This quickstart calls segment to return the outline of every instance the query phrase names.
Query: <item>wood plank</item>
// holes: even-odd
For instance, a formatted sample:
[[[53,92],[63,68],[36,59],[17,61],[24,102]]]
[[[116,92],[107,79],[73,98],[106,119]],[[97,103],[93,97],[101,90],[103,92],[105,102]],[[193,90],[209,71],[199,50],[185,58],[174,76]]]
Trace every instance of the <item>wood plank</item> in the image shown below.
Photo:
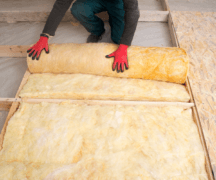
[[[4,22],[11,23],[24,22],[34,21],[37,22],[46,22],[50,13],[50,11],[41,11],[37,10],[33,11],[24,10],[22,11],[16,11],[12,10],[10,11],[1,11],[0,14],[0,23],[1,21]],[[62,22],[78,22],[73,16],[70,11],[67,11],[65,15],[62,20]],[[98,15],[102,18],[102,19],[106,21],[107,20],[107,16],[105,15],[104,17],[104,13]]]
[[[166,11],[170,11],[168,0],[161,0],[162,6],[165,12]]]
[[[27,49],[31,46],[27,45],[0,45],[0,57],[26,57],[27,55],[27,51],[26,53]]]
[[[84,104],[102,104],[111,105],[115,104],[128,105],[132,106],[139,105],[158,106],[160,107],[169,106],[178,106],[182,107],[189,108],[194,106],[194,103],[173,102],[169,102],[145,101],[124,101],[106,100],[83,100],[65,99],[42,99],[24,98],[0,98],[0,102],[19,102],[38,103],[42,102],[59,103],[64,102],[66,101],[71,103]]]
[[[188,79],[188,83],[191,88],[196,109],[197,109],[196,115],[200,122],[200,126],[202,129],[204,138],[206,143],[206,147],[210,159],[212,169],[215,176],[216,176],[216,122],[215,124],[216,116],[216,95],[215,91],[216,83],[216,72],[215,74],[216,56],[215,52],[216,46],[216,40],[214,35],[215,33],[216,25],[215,20],[216,12],[181,12],[176,11],[171,13],[173,23],[179,43],[180,47],[186,50],[190,58],[190,62]]]
[[[198,115],[197,109],[196,107],[192,107],[192,109],[194,120],[197,126],[201,142],[204,149],[205,157],[205,167],[208,175],[208,179],[210,180],[214,180],[214,176],[213,176],[211,163],[209,155],[207,148],[206,142],[204,136],[202,128],[200,121],[200,119]]]
[[[28,22],[32,21],[41,22],[46,22],[50,12],[46,11],[43,12],[39,11],[30,11],[32,12],[26,11],[1,11],[0,14],[0,22],[16,23],[17,21]],[[152,21],[167,22],[167,17],[168,11],[152,11],[140,10],[140,16],[139,21]],[[67,11],[63,19],[62,18],[62,22],[69,22],[78,23],[78,22],[72,15],[70,11]],[[96,15],[99,17],[104,21],[108,21],[109,19],[108,13],[106,12],[102,12]]]
[[[172,43],[174,47],[179,47],[178,41],[176,36],[176,32],[175,32],[172,20],[170,13],[168,16],[168,25],[171,37]]]
[[[186,85],[186,88],[190,96],[190,102],[193,103],[194,103],[194,97],[193,96],[191,87],[189,81],[188,77],[187,77],[185,85]]]
[[[1,101],[0,104],[0,111],[9,111],[10,108],[12,104],[12,102],[8,101]]]

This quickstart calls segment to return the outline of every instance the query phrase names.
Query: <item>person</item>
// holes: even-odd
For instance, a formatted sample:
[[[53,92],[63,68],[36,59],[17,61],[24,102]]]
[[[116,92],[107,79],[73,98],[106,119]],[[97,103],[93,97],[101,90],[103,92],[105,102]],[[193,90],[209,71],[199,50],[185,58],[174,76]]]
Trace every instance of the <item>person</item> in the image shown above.
[[[137,0],[76,0],[73,4],[70,10],[73,16],[84,26],[87,31],[91,33],[87,39],[87,43],[95,43],[101,40],[102,36],[105,31],[104,27],[104,23],[98,16],[94,15],[103,11],[107,11],[109,16],[109,22],[111,29],[111,38],[114,43],[119,45],[117,50],[110,54],[105,56],[108,58],[114,57],[114,61],[112,67],[114,72],[116,68],[118,72],[124,72],[124,65],[126,70],[130,67],[128,65],[127,54],[127,49],[131,44],[137,25],[139,17],[138,3]],[[39,41],[27,50],[28,55],[33,59],[39,60],[42,49],[49,53],[48,42],[49,37],[54,36],[57,28],[69,7],[72,4],[73,0],[56,0],[50,13],[40,37]]]

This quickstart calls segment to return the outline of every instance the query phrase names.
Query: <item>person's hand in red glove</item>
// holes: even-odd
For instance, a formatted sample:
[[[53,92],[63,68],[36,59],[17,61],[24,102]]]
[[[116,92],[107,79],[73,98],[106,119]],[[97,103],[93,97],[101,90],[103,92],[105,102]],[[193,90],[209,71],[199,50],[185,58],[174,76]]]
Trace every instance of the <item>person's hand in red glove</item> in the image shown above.
[[[117,50],[109,55],[106,56],[106,58],[109,58],[114,57],[114,60],[112,68],[114,72],[117,65],[117,72],[120,72],[120,69],[122,73],[124,70],[124,65],[126,70],[130,67],[128,65],[127,54],[127,50],[128,46],[123,44],[120,44]]]
[[[32,57],[32,59],[33,61],[36,57],[36,60],[39,60],[40,55],[43,49],[45,50],[47,54],[49,53],[48,42],[48,36],[46,35],[41,34],[40,37],[39,41],[34,45],[27,50],[27,53],[29,53],[29,57],[33,56]]]

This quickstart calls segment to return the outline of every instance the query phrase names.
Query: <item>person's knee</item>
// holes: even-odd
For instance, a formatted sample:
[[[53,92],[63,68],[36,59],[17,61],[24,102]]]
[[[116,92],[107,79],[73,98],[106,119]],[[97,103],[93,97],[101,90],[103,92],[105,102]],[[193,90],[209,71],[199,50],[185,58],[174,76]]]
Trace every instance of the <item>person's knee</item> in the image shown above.
[[[80,16],[84,17],[82,16],[88,17],[92,15],[94,13],[91,11],[91,7],[88,6],[90,5],[86,5],[82,3],[75,2],[72,6],[71,11],[72,15],[76,17],[78,20]]]

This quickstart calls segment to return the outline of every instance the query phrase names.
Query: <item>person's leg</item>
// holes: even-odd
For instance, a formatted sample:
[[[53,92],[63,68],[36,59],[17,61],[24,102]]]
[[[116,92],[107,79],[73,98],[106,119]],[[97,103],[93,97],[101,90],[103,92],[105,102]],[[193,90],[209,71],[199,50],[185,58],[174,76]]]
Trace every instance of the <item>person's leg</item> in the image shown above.
[[[125,15],[123,0],[117,0],[115,1],[107,2],[107,8],[109,16],[109,23],[111,27],[111,37],[114,43],[119,44],[124,30],[124,13]]]
[[[87,31],[97,36],[99,36],[105,31],[104,26],[104,22],[94,14],[107,10],[106,9],[102,0],[78,0],[72,5],[71,12],[76,19],[84,26]]]

